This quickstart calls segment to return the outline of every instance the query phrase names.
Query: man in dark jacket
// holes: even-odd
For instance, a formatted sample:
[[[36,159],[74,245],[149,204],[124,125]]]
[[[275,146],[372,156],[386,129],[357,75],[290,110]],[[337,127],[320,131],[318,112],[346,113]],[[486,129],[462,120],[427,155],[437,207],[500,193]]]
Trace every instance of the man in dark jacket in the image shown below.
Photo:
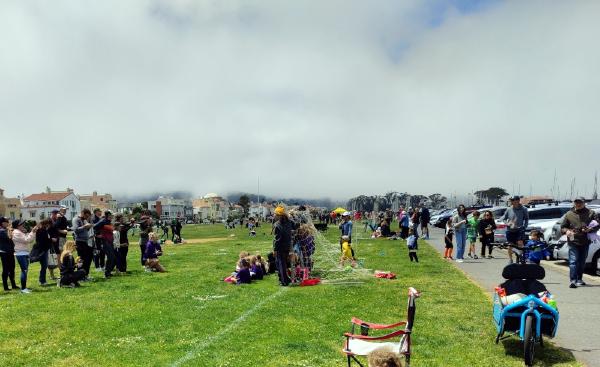
[[[570,288],[575,288],[586,285],[582,278],[590,244],[588,234],[596,232],[600,228],[597,224],[598,218],[595,212],[586,207],[584,198],[579,197],[574,200],[574,207],[566,214],[561,226],[561,231],[567,235],[567,243],[569,247]],[[591,221],[596,221],[596,225],[591,225]]]
[[[13,291],[19,289],[16,284],[15,279],[15,269],[14,244],[9,235],[9,220],[4,217],[0,217],[0,257],[2,265],[2,279],[4,290],[8,292],[8,280],[10,280]]]
[[[421,204],[420,215],[420,222],[421,226],[422,234],[425,239],[429,239],[429,230],[428,226],[430,222],[431,216],[429,211],[428,208]]]
[[[98,232],[94,230],[94,243],[93,258],[96,270],[97,271],[103,271],[105,264],[104,242],[99,230]],[[92,224],[94,225],[101,221],[102,217],[101,218],[102,213],[100,209],[96,208],[93,213],[94,215],[92,219]]]
[[[288,286],[291,281],[287,272],[289,254],[292,248],[292,236],[293,224],[289,219],[283,207],[280,206],[275,209],[276,221],[274,224],[274,234],[273,249],[278,271],[280,285],[284,286]]]

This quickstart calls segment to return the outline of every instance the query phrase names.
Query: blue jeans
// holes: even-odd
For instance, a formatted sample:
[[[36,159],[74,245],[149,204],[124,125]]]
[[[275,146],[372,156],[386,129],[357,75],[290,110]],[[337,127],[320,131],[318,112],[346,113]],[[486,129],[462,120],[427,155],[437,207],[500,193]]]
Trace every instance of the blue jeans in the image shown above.
[[[569,258],[570,280],[572,282],[581,281],[583,277],[584,270],[589,248],[589,246],[573,246],[569,245]]]
[[[467,232],[466,227],[464,228],[455,230],[455,236],[457,249],[457,253],[456,258],[459,259],[464,259],[464,255],[467,237]]]
[[[39,278],[39,282],[42,284],[46,284],[46,273],[48,266],[48,250],[47,250],[40,255],[40,262],[41,266]]]
[[[26,289],[27,278],[29,263],[29,255],[17,255],[16,258],[21,270],[20,280],[21,284],[21,290]]]

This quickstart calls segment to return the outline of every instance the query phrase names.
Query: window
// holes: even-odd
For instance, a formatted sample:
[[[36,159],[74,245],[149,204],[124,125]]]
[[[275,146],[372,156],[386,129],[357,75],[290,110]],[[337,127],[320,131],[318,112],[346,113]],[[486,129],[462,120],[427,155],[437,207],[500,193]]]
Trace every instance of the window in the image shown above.
[[[30,211],[30,216],[31,218],[35,218],[36,216],[36,211]]]
[[[532,220],[552,219],[556,219],[560,218],[568,209],[566,209],[566,211],[563,211],[563,208],[546,208],[544,209],[537,210],[529,212],[529,219]]]

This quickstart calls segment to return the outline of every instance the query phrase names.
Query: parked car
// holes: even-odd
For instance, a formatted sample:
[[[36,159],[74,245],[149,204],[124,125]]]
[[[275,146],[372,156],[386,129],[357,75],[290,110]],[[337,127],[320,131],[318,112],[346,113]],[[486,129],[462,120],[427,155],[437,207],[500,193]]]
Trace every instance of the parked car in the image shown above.
[[[433,217],[431,223],[436,227],[440,228],[445,229],[446,224],[451,217],[457,213],[457,209],[448,209],[448,210],[437,216],[434,222]]]

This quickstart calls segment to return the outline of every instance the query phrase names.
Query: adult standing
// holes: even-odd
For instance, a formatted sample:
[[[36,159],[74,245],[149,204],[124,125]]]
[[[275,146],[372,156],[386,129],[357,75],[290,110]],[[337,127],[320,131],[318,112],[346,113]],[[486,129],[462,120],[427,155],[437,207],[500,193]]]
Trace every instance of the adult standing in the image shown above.
[[[390,210],[392,209],[387,208],[385,211],[384,217],[390,227],[391,227],[393,220],[393,212]]]
[[[413,231],[414,235],[418,238],[419,237],[419,233],[418,229],[420,222],[420,212],[418,207],[414,209],[412,214],[411,217]]]
[[[52,222],[49,218],[40,222],[39,227],[36,233],[36,245],[39,252],[39,259],[41,267],[40,266],[39,282],[42,287],[47,285],[46,277],[46,273],[48,266],[48,254],[50,250],[53,245],[49,232],[52,226]]]
[[[30,261],[30,255],[31,245],[35,238],[38,226],[34,227],[31,232],[27,233],[25,226],[25,221],[21,220],[15,220],[12,224],[13,229],[12,238],[14,244],[15,256],[20,267],[21,271],[20,281],[21,283],[21,292],[25,294],[31,293],[31,290],[27,288],[27,278]]]
[[[524,247],[525,234],[525,230],[528,226],[529,220],[528,210],[520,202],[520,196],[515,196],[510,199],[511,203],[511,207],[508,208],[500,219],[507,224],[506,238],[509,243],[520,248]],[[513,252],[511,247],[509,246],[507,251],[509,256],[509,263],[513,263]]]
[[[586,285],[582,278],[590,244],[589,233],[595,233],[600,227],[598,223],[598,217],[595,212],[586,207],[584,198],[579,197],[574,200],[574,207],[566,214],[561,226],[561,231],[567,235],[567,242],[569,249],[570,288],[575,288]]]
[[[55,225],[58,236],[58,250],[57,254],[62,254],[63,248],[66,242],[68,233],[68,221],[66,217],[66,213],[67,209],[65,206],[61,206],[56,216]]]
[[[431,218],[430,212],[428,208],[423,205],[422,204],[420,211],[420,221],[422,233],[425,239],[429,239],[429,230],[428,226],[430,222]]]
[[[4,291],[9,291],[8,284],[8,279],[11,282],[12,290],[17,290],[18,288],[15,281],[15,260],[14,253],[15,251],[14,244],[11,238],[9,219],[0,216],[0,257],[2,265],[2,280]]]
[[[352,236],[353,224],[351,220],[350,219],[350,213],[348,212],[344,212],[342,216],[342,218],[343,222],[339,225],[339,228],[341,232],[341,234],[340,238],[343,236],[347,236],[349,237],[349,241],[348,241],[351,245],[352,241]],[[342,245],[342,241],[340,239],[340,246]]]
[[[407,239],[408,237],[410,223],[409,222],[409,217],[404,208],[404,207],[401,206],[399,211],[398,218],[400,230],[400,237],[403,239]]]
[[[279,278],[280,285],[284,286],[288,286],[291,281],[288,275],[288,260],[292,244],[292,236],[293,224],[282,206],[278,206],[275,210],[274,236],[273,247]]]
[[[93,226],[90,220],[92,214],[89,209],[83,209],[79,215],[72,219],[72,228],[74,233],[76,249],[78,254],[81,258],[83,263],[83,268],[88,278],[93,257],[93,248],[89,245],[90,230]]]
[[[182,224],[180,219],[177,219],[176,221],[175,228],[176,234],[180,243],[181,243],[181,234]]]
[[[51,279],[54,280],[59,279],[55,274],[56,269],[60,266],[60,253],[61,255],[60,246],[60,231],[58,225],[59,213],[59,209],[52,210],[50,219],[51,221],[51,226],[48,231],[51,241],[52,247],[51,245],[50,251],[56,255],[56,266],[49,267]]]
[[[488,248],[488,254],[487,258],[490,259],[492,258],[492,252],[493,248],[492,244],[494,241],[494,232],[497,227],[492,212],[488,210],[483,213],[483,219],[479,222],[478,227],[478,231],[480,236],[480,240],[482,244],[481,253],[481,257],[485,258],[486,248]]]
[[[141,263],[144,268],[146,263],[145,254],[146,246],[149,240],[149,235],[152,231],[152,221],[151,217],[147,215],[143,215],[140,219],[142,220],[139,225],[140,233],[140,240],[139,245],[141,253]]]
[[[119,225],[119,247],[117,253],[117,270],[122,273],[126,273],[127,269],[127,258],[129,247],[128,231],[133,227],[134,221],[132,217],[128,224],[122,215],[118,214],[116,217],[116,220]]]
[[[108,279],[112,277],[112,272],[115,267],[116,263],[116,255],[113,242],[114,238],[113,236],[112,213],[109,211],[105,211],[104,216],[98,223],[94,224],[94,229],[95,233],[100,233],[101,237],[103,241],[103,248],[106,258],[104,273],[106,278]]]
[[[465,248],[467,237],[467,215],[465,206],[461,204],[457,209],[457,214],[453,217],[452,221],[454,230],[457,249],[456,262],[462,263],[464,260],[464,256]]]
[[[94,243],[93,258],[96,270],[97,271],[103,271],[105,266],[105,255],[103,247],[103,239],[99,231],[94,230]],[[95,225],[102,220],[101,213],[102,213],[100,209],[96,208],[93,212],[92,224]]]

